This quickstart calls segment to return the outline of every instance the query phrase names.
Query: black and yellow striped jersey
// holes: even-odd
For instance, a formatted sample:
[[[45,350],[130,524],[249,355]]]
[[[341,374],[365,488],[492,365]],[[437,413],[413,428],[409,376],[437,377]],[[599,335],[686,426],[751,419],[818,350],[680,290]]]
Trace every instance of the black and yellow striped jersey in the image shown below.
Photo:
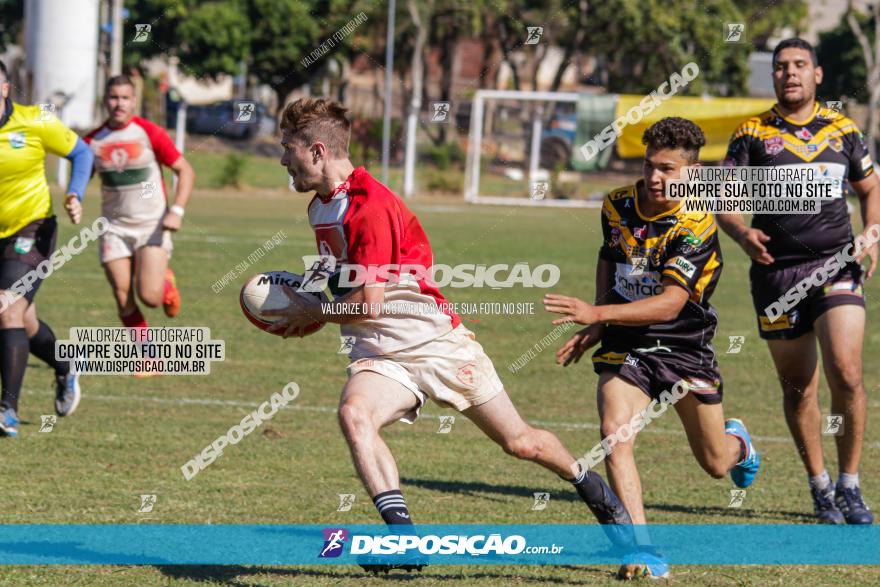
[[[603,245],[599,257],[614,264],[612,291],[605,297],[612,303],[627,303],[662,293],[665,281],[674,283],[689,292],[689,299],[677,318],[670,322],[645,326],[609,326],[608,329],[621,330],[616,334],[634,338],[634,344],[661,342],[665,345],[690,347],[707,345],[713,334],[717,318],[709,302],[720,276],[723,264],[717,226],[711,213],[683,212],[681,204],[666,212],[652,217],[642,215],[637,197],[642,180],[635,184],[613,191],[605,197],[602,210]]]
[[[852,120],[834,110],[820,107],[816,102],[811,117],[800,124],[780,114],[777,106],[740,124],[730,141],[725,164],[737,166],[784,166],[813,167],[819,176],[834,178],[833,187],[834,199],[821,202],[821,211],[816,214],[755,214],[751,225],[765,232],[771,239],[766,245],[769,253],[779,262],[799,262],[827,257],[839,252],[853,237],[843,189],[844,182],[864,179],[873,173],[873,163],[867,149],[863,135]]]

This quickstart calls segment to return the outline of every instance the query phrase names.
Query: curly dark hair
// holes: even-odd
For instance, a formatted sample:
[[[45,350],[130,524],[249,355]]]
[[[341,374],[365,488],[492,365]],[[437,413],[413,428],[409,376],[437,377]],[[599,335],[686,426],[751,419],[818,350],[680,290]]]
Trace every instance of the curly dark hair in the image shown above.
[[[668,117],[660,120],[649,127],[643,134],[642,143],[652,149],[681,149],[686,152],[690,163],[698,162],[700,149],[706,145],[705,135],[698,125],[689,120],[678,117]]]

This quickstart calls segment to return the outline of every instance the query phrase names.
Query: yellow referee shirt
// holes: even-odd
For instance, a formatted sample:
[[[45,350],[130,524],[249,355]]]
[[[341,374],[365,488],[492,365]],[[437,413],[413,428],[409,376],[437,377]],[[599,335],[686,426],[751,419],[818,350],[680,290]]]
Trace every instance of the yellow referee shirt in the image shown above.
[[[24,106],[6,99],[6,111],[0,121],[0,239],[8,237],[35,220],[51,216],[53,211],[49,187],[45,175],[45,156],[47,151],[59,156],[67,156],[76,145],[78,136],[65,126],[52,114],[41,110],[39,106]]]

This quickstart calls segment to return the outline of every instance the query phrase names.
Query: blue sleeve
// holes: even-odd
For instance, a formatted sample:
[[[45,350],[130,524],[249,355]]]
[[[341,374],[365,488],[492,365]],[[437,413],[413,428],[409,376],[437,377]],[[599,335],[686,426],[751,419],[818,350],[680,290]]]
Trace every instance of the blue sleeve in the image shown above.
[[[72,162],[72,168],[70,180],[67,191],[68,194],[76,194],[79,200],[82,201],[85,193],[86,186],[91,176],[94,156],[88,145],[81,138],[79,138],[71,152],[64,157]]]

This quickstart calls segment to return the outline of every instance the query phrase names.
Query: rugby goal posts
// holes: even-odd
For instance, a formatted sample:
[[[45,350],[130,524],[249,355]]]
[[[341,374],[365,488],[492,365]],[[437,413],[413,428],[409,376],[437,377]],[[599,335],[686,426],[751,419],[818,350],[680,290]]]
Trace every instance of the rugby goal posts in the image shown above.
[[[601,208],[602,199],[590,198],[588,193],[574,193],[585,189],[584,183],[571,167],[572,153],[578,152],[576,110],[580,94],[563,92],[504,90],[483,90],[475,91],[472,102],[465,169],[464,200],[469,203],[482,204],[592,208]],[[558,181],[565,176],[567,181]]]

